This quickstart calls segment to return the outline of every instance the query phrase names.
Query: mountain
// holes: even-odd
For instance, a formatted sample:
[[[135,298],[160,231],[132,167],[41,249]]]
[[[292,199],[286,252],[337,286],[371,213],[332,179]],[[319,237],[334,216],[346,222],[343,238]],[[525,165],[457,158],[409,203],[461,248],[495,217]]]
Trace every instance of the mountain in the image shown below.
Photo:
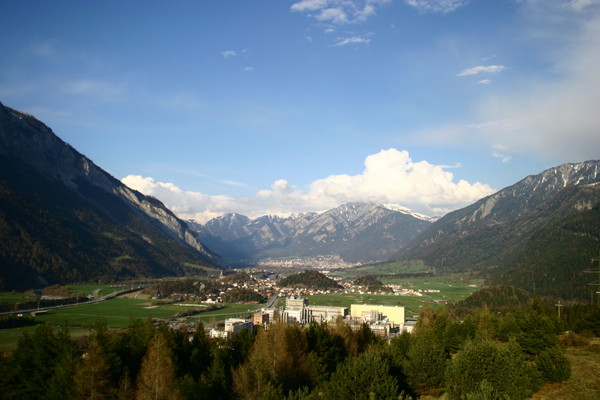
[[[181,274],[193,271],[196,266],[212,266],[220,260],[202,244],[191,230],[158,200],[144,195],[127,187],[56,136],[51,129],[30,115],[4,106],[0,102],[0,289],[23,289],[50,284],[93,280],[102,281],[114,281],[127,278]]]
[[[577,212],[546,226],[535,232],[518,253],[489,272],[491,283],[502,283],[522,288],[534,294],[574,299],[589,300],[598,297],[594,294],[599,287],[590,283],[598,283],[598,264],[600,253],[600,202],[591,209]],[[582,191],[594,191],[596,197],[600,197],[600,184],[581,188]]]
[[[587,284],[582,270],[590,267],[589,258],[600,249],[599,234],[587,228],[594,225],[595,209],[600,202],[600,160],[580,163],[571,163],[552,168],[534,176],[529,176],[517,183],[464,208],[448,214],[431,225],[429,229],[395,255],[395,260],[421,259],[428,265],[449,270],[460,270],[483,271],[497,284],[512,283],[531,291],[537,284],[538,294],[550,293],[548,282],[554,281],[555,288],[566,283],[563,278],[574,274],[579,288]],[[582,252],[569,258],[587,258],[586,266],[580,262],[575,265],[554,259],[552,269],[548,269],[549,257],[540,258],[541,254],[556,254],[562,252]],[[560,239],[565,237],[565,228],[572,218],[583,220],[578,231],[571,229],[571,239],[577,239],[577,245],[571,241],[570,247]],[[545,264],[543,273],[535,272],[533,257],[535,251],[537,259]],[[567,293],[561,289],[559,293]]]
[[[233,264],[255,262],[262,259],[291,257],[306,258],[328,255],[340,256],[345,262],[368,262],[388,259],[400,247],[409,242],[431,224],[430,218],[400,208],[369,203],[351,203],[320,213],[308,213],[292,217],[263,216],[253,219],[237,214],[229,214],[212,219],[203,225],[192,222],[190,226],[197,231],[201,240],[208,246],[223,256],[225,261]]]

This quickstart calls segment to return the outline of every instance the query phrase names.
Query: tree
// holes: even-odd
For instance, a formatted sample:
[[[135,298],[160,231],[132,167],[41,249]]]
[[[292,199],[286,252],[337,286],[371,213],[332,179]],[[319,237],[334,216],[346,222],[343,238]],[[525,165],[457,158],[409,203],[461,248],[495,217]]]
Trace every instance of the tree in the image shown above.
[[[338,365],[345,359],[347,355],[342,337],[332,334],[327,325],[318,323],[313,321],[305,331],[308,345],[308,350],[311,355],[310,361],[311,363],[311,371],[315,371],[311,375],[313,381],[327,380],[330,374],[334,372]]]
[[[527,398],[530,394],[530,377],[523,352],[514,339],[508,344],[486,339],[468,341],[449,364],[447,376],[447,388],[450,399],[461,399],[468,394],[477,393],[484,381],[491,386],[495,394],[509,397],[514,400]]]
[[[167,338],[163,332],[157,331],[152,340],[146,354],[143,359],[140,371],[137,378],[136,400],[173,400],[178,398],[175,380],[175,373],[172,361],[171,350],[169,347]]]
[[[410,342],[406,358],[403,362],[403,369],[406,375],[408,383],[413,390],[419,394],[436,394],[442,391],[448,355],[446,352],[441,338],[436,335],[434,330],[430,328],[422,328],[416,332]]]
[[[537,358],[537,366],[544,380],[550,382],[560,382],[569,379],[571,373],[569,360],[566,357],[563,351],[560,347],[556,346],[542,350]]]
[[[397,382],[389,373],[390,367],[387,359],[375,350],[370,350],[355,357],[348,358],[332,375],[330,381],[315,389],[319,397],[334,400],[344,400],[349,399],[364,400],[375,399],[379,400],[394,399],[398,399],[399,391]]]
[[[240,397],[248,399],[265,398],[265,393],[270,393],[274,396],[280,394],[287,395],[289,392],[310,384],[309,360],[308,355],[306,337],[302,329],[297,326],[283,323],[274,323],[265,331],[259,331],[251,351],[247,360],[236,369],[233,377],[234,389]]]
[[[522,348],[524,352],[530,355],[538,355],[545,349],[555,347],[558,343],[557,335],[558,331],[556,322],[551,318],[536,310],[532,309],[522,314],[518,321],[520,330],[516,335],[517,341]]]
[[[110,378],[110,367],[105,358],[97,339],[92,338],[85,353],[83,354],[81,363],[77,369],[74,378],[75,399],[79,399],[100,400],[113,398],[111,389]]]
[[[56,332],[54,327],[48,324],[38,325],[32,335],[26,333],[19,339],[17,347],[10,361],[11,371],[7,377],[2,377],[3,386],[9,390],[1,392],[3,399],[21,399],[25,398],[46,399],[63,399],[70,396],[71,382],[77,360],[77,350],[75,344],[71,339],[69,331],[64,327]]]
[[[138,319],[132,321],[123,335],[121,335],[116,347],[116,351],[124,369],[128,370],[129,375],[134,379],[137,375],[141,365],[142,359],[147,352],[148,346],[155,333],[154,322],[150,319]]]

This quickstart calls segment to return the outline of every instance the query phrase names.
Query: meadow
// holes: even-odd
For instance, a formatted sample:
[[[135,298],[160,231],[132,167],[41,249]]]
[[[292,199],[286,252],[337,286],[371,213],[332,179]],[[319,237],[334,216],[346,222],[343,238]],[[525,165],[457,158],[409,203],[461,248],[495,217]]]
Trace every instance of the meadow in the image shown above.
[[[408,289],[422,290],[422,296],[407,296],[348,293],[339,293],[309,296],[310,305],[324,305],[348,307],[352,304],[371,304],[401,306],[405,307],[407,317],[416,317],[424,303],[435,309],[445,303],[460,301],[481,287],[483,280],[468,279],[460,275],[451,275],[436,277],[418,277],[406,278],[389,277],[380,279],[385,284],[396,284]],[[199,307],[184,307],[173,304],[159,304],[150,300],[127,297],[121,297],[94,304],[82,304],[77,306],[51,310],[35,317],[36,323],[50,323],[60,326],[68,326],[73,336],[85,335],[98,318],[104,319],[110,329],[125,329],[134,319],[157,318],[168,319],[181,312]],[[200,313],[189,317],[193,321],[201,321],[205,323],[215,323],[231,317],[249,315],[262,305],[246,304],[225,304],[223,308]],[[383,275],[398,274],[400,270],[418,272],[418,265],[396,265],[389,263],[385,265],[366,266],[359,271],[351,272],[354,276],[366,272],[372,273],[377,272]],[[23,332],[32,332],[35,326],[0,330],[0,351],[12,349]],[[120,289],[107,284],[69,285],[74,290],[86,295],[104,296]],[[2,292],[0,296],[0,301],[17,302],[37,298],[20,293]],[[347,271],[348,278],[352,275]]]
[[[179,306],[175,304],[164,304],[154,303],[150,300],[119,297],[99,303],[78,305],[77,306],[50,310],[46,313],[35,317],[36,324],[43,323],[49,323],[59,326],[67,326],[74,337],[85,335],[98,319],[104,319],[110,329],[124,329],[135,319],[157,318],[162,319],[168,319],[183,311],[200,309],[197,307]],[[232,317],[246,315],[252,313],[260,305],[248,304],[224,304],[223,308],[204,312],[191,316],[189,319],[210,323]],[[0,330],[0,352],[13,349],[19,337],[25,332],[31,332],[35,329],[35,325],[24,327]]]

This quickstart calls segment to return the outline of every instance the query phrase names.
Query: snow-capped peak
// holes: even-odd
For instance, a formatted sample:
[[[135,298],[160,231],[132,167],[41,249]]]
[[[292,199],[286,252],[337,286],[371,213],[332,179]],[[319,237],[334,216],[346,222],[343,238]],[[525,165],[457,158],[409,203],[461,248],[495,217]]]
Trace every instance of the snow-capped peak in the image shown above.
[[[420,219],[426,221],[434,221],[438,218],[424,215],[414,211],[406,207],[396,204],[382,204],[383,207],[391,211],[401,212],[401,213],[409,215],[415,218]]]

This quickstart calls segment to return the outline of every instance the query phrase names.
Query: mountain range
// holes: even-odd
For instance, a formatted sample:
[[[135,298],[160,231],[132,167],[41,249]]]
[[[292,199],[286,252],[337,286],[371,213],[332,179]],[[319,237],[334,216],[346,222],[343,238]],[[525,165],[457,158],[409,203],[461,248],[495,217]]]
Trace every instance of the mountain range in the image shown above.
[[[202,242],[222,256],[226,262],[234,264],[252,264],[262,259],[275,258],[312,258],[322,256],[338,256],[346,263],[361,263],[387,260],[402,246],[408,243],[431,225],[432,219],[418,214],[398,206],[367,203],[349,203],[321,213],[313,212],[290,217],[264,216],[252,219],[240,214],[228,214],[211,220],[204,224],[200,224],[190,221],[190,227],[197,231]]]
[[[130,189],[56,136],[51,129],[30,115],[4,106],[0,102],[0,289],[28,289],[56,283],[68,283],[93,280],[110,282],[129,278],[183,274],[204,271],[198,267],[215,265],[221,260],[197,239],[194,232],[159,201]]]
[[[208,268],[228,264],[250,264],[266,259],[338,257],[347,263],[363,263],[386,260],[419,260],[441,272],[461,271],[484,277],[491,283],[515,285],[537,294],[569,298],[593,298],[598,275],[586,273],[598,265],[600,253],[600,161],[564,164],[530,176],[471,205],[434,220],[398,206],[367,203],[346,204],[324,212],[285,217],[269,216],[251,218],[238,214],[228,214],[202,224],[182,221],[158,200],[130,189],[55,135],[50,128],[30,115],[0,104],[0,289],[29,289],[51,284],[88,281],[109,282],[132,278],[201,274]]]

